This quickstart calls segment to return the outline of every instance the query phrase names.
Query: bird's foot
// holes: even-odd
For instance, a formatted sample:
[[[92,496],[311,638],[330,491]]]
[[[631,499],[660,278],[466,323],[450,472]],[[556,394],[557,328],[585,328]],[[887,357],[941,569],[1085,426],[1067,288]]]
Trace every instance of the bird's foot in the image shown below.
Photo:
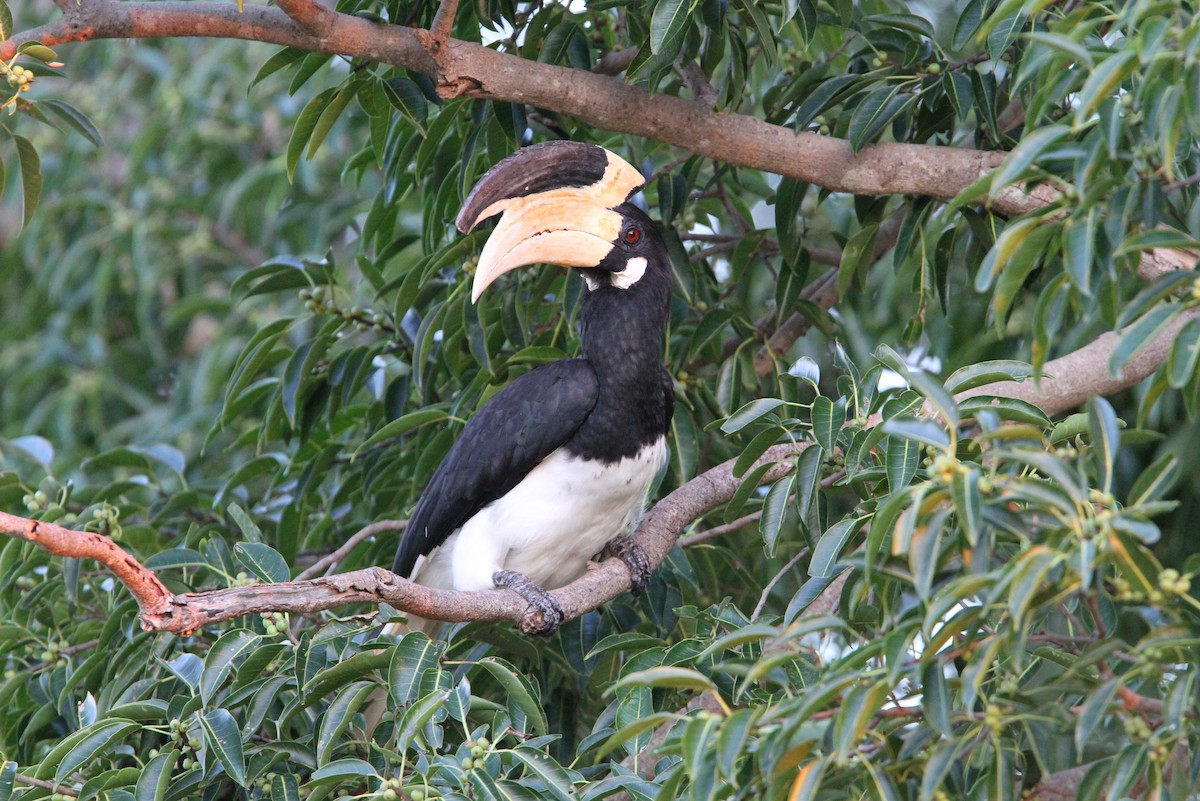
[[[518,593],[533,607],[534,613],[526,615],[520,624],[524,633],[545,636],[551,636],[564,621],[564,613],[555,599],[544,589],[519,572],[504,570],[493,573],[493,582],[496,587],[502,589],[510,589]]]
[[[643,548],[631,536],[620,536],[607,544],[602,552],[603,557],[614,556],[621,560],[628,568],[631,579],[631,592],[636,596],[641,594],[647,588],[652,572],[649,557]]]

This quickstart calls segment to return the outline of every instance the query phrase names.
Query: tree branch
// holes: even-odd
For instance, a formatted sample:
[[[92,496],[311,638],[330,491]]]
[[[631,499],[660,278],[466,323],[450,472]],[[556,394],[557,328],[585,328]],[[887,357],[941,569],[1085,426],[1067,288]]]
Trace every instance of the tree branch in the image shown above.
[[[1046,363],[1041,380],[989,384],[960,393],[956,400],[982,395],[989,395],[1020,399],[1035,405],[1050,415],[1074,408],[1093,396],[1108,396],[1134,385],[1154,372],[1165,360],[1179,331],[1185,323],[1200,316],[1200,309],[1190,309],[1182,313],[1125,365],[1121,375],[1116,378],[1109,373],[1108,364],[1123,332],[1107,332],[1082,348]]]
[[[421,617],[452,621],[510,621],[531,632],[542,628],[540,617],[517,592],[502,590],[467,592],[431,589],[376,567],[320,578],[172,595],[156,576],[107,537],[0,513],[0,533],[30,541],[57,555],[95,558],[111,570],[130,590],[140,605],[140,623],[146,631],[190,632],[241,615],[268,611],[310,613],[358,602],[374,604],[385,602]],[[731,499],[742,480],[733,474],[734,459],[701,474],[667,496],[648,512],[634,536],[648,555],[652,569],[662,564],[681,531],[694,520]],[[631,587],[628,569],[620,559],[610,558],[596,565],[577,581],[552,593],[569,621],[621,595]],[[760,481],[774,481],[792,469],[790,460],[807,446],[803,443],[780,445],[768,450],[756,464],[774,463]]]

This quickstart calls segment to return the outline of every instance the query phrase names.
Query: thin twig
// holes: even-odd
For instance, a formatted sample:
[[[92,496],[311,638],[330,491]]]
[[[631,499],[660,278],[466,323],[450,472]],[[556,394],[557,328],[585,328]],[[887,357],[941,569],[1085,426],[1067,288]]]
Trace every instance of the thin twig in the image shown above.
[[[799,561],[810,553],[810,548],[803,548],[779,570],[764,588],[756,605],[751,615],[751,620],[755,619],[759,616],[767,601],[771,592],[785,574],[789,572]]]
[[[311,578],[325,570],[325,575],[329,575],[336,566],[342,562],[357,545],[381,532],[388,531],[402,531],[406,529],[408,520],[382,520],[367,525],[350,537],[342,546],[319,560],[296,576],[296,580],[303,580]]]
[[[79,797],[79,791],[68,786],[64,785],[60,785],[53,782],[25,775],[17,772],[14,776],[15,781],[25,785],[37,787],[53,791],[68,796],[75,797]]]
[[[758,521],[761,517],[762,512],[760,510],[734,520],[728,523],[690,534],[680,538],[679,543],[681,547],[685,548],[697,545],[742,528],[751,523]]]

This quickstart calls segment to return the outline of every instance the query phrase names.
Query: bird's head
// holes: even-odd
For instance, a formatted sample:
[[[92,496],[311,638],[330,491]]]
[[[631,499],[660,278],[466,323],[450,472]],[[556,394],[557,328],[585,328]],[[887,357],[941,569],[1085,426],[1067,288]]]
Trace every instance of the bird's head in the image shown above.
[[[645,184],[641,174],[624,159],[598,146],[568,141],[553,141],[524,148],[497,164],[480,179],[467,198],[455,224],[465,234],[486,218],[504,213],[482,251],[472,287],[473,303],[498,276],[522,266],[545,263],[581,269],[590,290],[610,286],[628,290],[645,276],[649,264],[665,259],[661,238],[652,220],[639,209],[626,201]]]

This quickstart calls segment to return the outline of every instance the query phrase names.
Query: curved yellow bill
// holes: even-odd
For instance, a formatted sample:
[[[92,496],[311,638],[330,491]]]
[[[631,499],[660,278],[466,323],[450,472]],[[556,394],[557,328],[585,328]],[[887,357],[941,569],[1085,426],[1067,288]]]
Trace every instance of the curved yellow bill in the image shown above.
[[[472,287],[472,302],[476,302],[486,288],[503,274],[523,266],[545,263],[578,268],[596,267],[609,253],[622,228],[622,215],[598,204],[581,190],[558,190],[553,192],[506,200],[505,214],[488,240],[481,254]]]

